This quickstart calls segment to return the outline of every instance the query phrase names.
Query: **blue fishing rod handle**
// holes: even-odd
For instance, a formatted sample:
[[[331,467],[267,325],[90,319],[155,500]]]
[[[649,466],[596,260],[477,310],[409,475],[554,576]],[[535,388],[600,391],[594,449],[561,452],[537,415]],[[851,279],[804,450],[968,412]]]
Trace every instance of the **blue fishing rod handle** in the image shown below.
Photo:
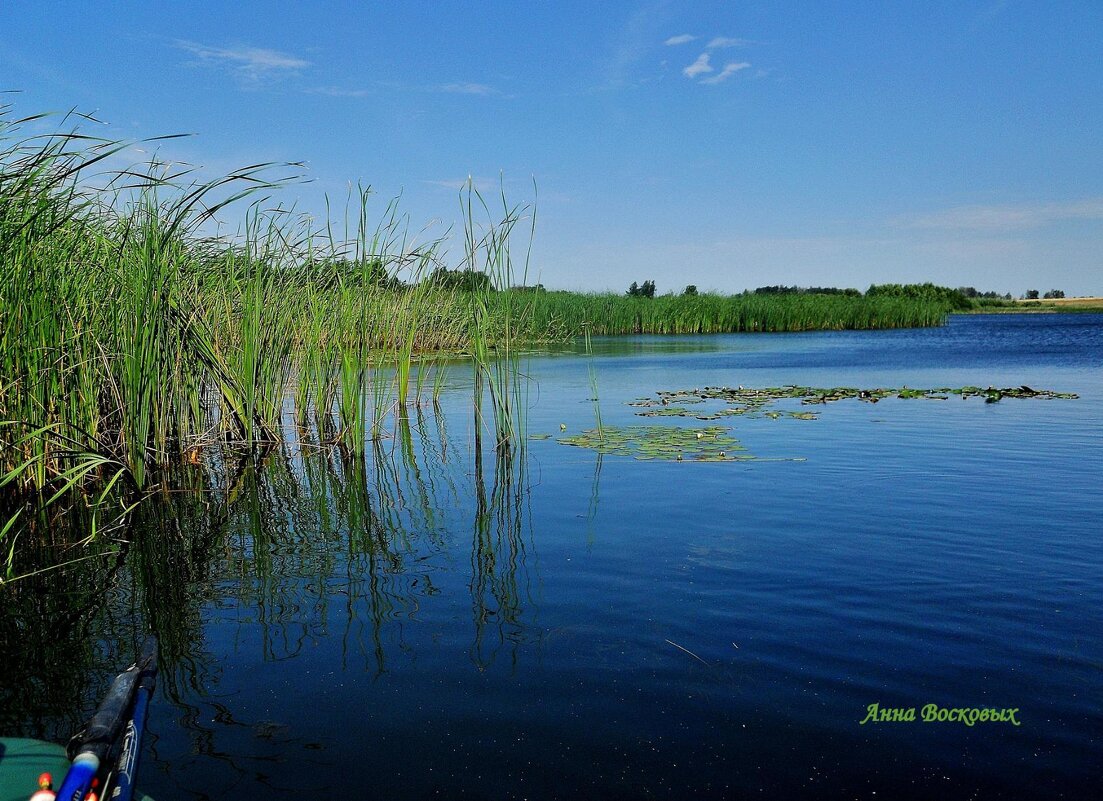
[[[149,699],[149,691],[139,690],[135,703],[132,719],[128,723],[125,729],[122,750],[119,756],[117,768],[113,781],[114,787],[108,788],[110,801],[131,801],[134,795]]]
[[[100,760],[95,754],[85,752],[79,754],[74,758],[73,762],[56,794],[57,801],[83,801],[89,790],[99,768]]]
[[[156,686],[158,643],[155,636],[151,635],[145,641],[138,663],[140,670],[134,702],[130,717],[124,729],[122,745],[114,774],[110,781],[113,786],[104,788],[104,798],[113,801],[130,801],[134,797],[143,739],[147,720],[149,703]]]

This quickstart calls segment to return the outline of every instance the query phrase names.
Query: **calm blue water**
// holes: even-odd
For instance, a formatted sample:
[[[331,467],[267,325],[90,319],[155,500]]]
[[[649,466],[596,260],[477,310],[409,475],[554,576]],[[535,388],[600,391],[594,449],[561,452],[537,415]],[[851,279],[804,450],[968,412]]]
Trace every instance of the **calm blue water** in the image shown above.
[[[1103,315],[995,315],[952,318],[946,328],[905,331],[596,340],[593,353],[534,356],[523,366],[530,379],[527,429],[552,438],[530,442],[528,459],[497,465],[489,451],[476,469],[467,372],[455,368],[439,414],[427,407],[361,468],[336,457],[276,456],[179,516],[180,537],[199,536],[188,557],[131,554],[96,621],[152,621],[166,645],[166,678],[154,707],[142,785],[157,798],[481,798],[1087,798],[1103,785],[1103,538],[1099,488],[1103,470]],[[723,422],[758,461],[731,463],[643,462],[560,445],[555,437],[594,426],[590,365],[594,368],[604,425],[716,425],[689,419],[640,419],[626,402],[662,390],[713,386],[1030,386],[1080,394],[1080,400],[843,401],[819,408],[819,420],[731,418]],[[871,704],[920,710],[921,706],[1017,708],[1020,725],[905,722],[859,725]]]

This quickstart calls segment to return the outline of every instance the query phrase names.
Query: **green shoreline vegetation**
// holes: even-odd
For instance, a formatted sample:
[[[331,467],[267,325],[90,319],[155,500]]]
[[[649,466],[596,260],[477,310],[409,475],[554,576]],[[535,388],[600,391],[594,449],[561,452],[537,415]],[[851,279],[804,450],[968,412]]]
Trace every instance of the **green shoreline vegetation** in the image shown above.
[[[941,325],[955,304],[940,291],[887,287],[860,293],[774,293],[727,296],[693,293],[652,297],[562,292],[526,287],[536,208],[483,197],[470,184],[462,194],[462,246],[459,261],[446,264],[447,240],[414,237],[395,201],[373,220],[366,188],[352,193],[344,217],[317,222],[278,205],[275,193],[297,177],[271,178],[292,165],[258,164],[206,182],[157,162],[111,170],[106,166],[126,157],[129,143],[88,137],[68,115],[57,133],[27,134],[27,125],[42,126],[46,114],[16,120],[9,105],[0,109],[0,543],[10,571],[19,535],[51,528],[74,504],[92,515],[84,528],[88,539],[121,527],[138,501],[172,482],[173,469],[203,462],[206,451],[229,447],[254,454],[296,437],[359,457],[415,404],[437,399],[449,360],[460,354],[471,364],[476,437],[487,431],[498,452],[524,449],[525,386],[517,366],[518,347],[594,335],[644,333],[664,334],[890,328]],[[244,224],[232,237],[209,235],[217,215],[230,205],[244,206]],[[524,254],[515,256],[510,244],[528,234]]]
[[[586,328],[593,335],[656,334],[702,334],[752,332],[795,332],[825,330],[866,330],[934,326],[941,325],[951,310],[945,303],[936,300],[883,297],[791,294],[767,296],[748,293],[737,295],[700,294],[694,295],[665,295],[647,298],[613,294],[585,294],[569,292],[549,291],[532,293],[531,319],[537,327],[569,339]]]

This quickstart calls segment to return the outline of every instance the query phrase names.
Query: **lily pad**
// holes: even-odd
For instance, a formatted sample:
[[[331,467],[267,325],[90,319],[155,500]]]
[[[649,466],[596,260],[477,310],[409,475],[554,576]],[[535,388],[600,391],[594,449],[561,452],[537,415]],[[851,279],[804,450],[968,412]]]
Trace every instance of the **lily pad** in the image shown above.
[[[783,414],[767,408],[780,401],[799,401],[802,406],[821,405],[851,399],[874,404],[888,398],[904,399],[947,400],[952,394],[967,399],[974,397],[981,398],[987,403],[996,403],[1004,399],[1078,399],[1077,394],[1035,389],[1026,385],[1005,388],[967,386],[956,388],[947,387],[928,389],[910,387],[861,389],[853,387],[819,388],[793,385],[772,388],[718,387],[695,388],[691,390],[659,391],[654,399],[641,398],[629,405],[648,408],[636,414],[643,416],[689,416],[684,405],[719,401],[725,404],[725,408],[717,411],[693,414],[699,420],[713,420],[732,415],[778,419]],[[816,414],[789,412],[788,417],[806,420],[816,419]]]
[[[692,428],[673,426],[645,425],[621,427],[604,427],[600,430],[592,429],[577,435],[559,437],[558,443],[590,449],[605,454],[630,456],[642,460],[691,461],[744,461],[753,459],[733,437],[729,436],[727,427],[719,426]]]
[[[645,411],[637,412],[637,416],[652,417],[676,416],[681,417],[687,416],[689,413],[684,407],[678,406],[658,406],[660,407],[651,408]]]

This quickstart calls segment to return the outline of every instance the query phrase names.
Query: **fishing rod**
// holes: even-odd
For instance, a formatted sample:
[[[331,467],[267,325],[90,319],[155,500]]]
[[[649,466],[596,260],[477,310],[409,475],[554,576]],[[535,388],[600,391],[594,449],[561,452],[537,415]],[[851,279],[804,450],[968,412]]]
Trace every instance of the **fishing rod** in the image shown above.
[[[109,798],[113,801],[132,801],[135,791],[135,785],[149,705],[156,684],[157,662],[157,640],[150,635],[143,648],[145,658],[145,666],[140,669],[132,712],[124,730],[121,750],[116,763],[113,777],[109,777],[104,786],[104,798]]]
[[[155,686],[157,655],[157,640],[151,636],[146,639],[138,660],[115,678],[106,696],[82,732],[78,733],[69,744],[69,752],[72,763],[56,795],[57,801],[83,801],[98,786],[102,768],[108,767],[101,797],[121,801],[129,801],[133,793],[133,782],[137,767],[141,735],[144,730],[149,700]],[[109,757],[123,734],[122,750],[115,765],[109,765]]]

